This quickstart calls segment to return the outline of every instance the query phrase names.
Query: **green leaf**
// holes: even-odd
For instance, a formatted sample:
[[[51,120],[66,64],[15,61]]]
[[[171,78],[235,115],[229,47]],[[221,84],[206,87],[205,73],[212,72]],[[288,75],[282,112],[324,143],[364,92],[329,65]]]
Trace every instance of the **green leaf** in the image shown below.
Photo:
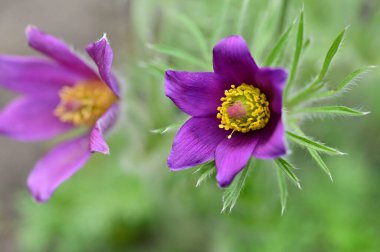
[[[199,48],[200,51],[205,60],[209,60],[210,56],[210,52],[209,51],[207,38],[204,35],[196,23],[182,13],[180,14],[176,12],[171,13],[175,19],[180,23],[182,27],[186,28],[189,33],[196,43],[196,47]]]
[[[329,49],[325,57],[323,65],[320,72],[311,84],[294,96],[287,104],[289,107],[293,107],[306,100],[310,98],[310,97],[317,96],[317,92],[324,86],[323,80],[326,74],[335,55],[339,49],[343,40],[346,31],[347,31],[348,27],[346,27],[337,37],[332,44]]]
[[[325,57],[325,59],[321,70],[318,76],[318,80],[321,81],[323,80],[335,55],[339,49],[343,40],[345,34],[348,28],[347,26],[336,38],[329,49]]]
[[[353,116],[361,116],[366,115],[370,112],[365,112],[357,110],[343,106],[321,106],[319,107],[308,107],[293,111],[293,113],[302,113],[321,114],[330,114],[334,115]]]
[[[253,159],[251,158],[250,160],[242,172],[241,172],[236,176],[231,184],[228,188],[226,188],[223,194],[222,200],[223,202],[223,206],[221,211],[222,213],[227,212],[225,211],[231,212],[237,201],[241,192],[241,191],[245,184],[246,179],[248,176],[248,172],[253,163]]]
[[[209,69],[210,66],[204,62],[195,57],[180,49],[166,45],[154,44],[156,45],[150,44],[149,43],[148,48],[152,49],[160,53],[168,55],[186,61],[191,64],[195,65],[204,69]]]
[[[165,127],[156,129],[150,130],[151,133],[158,134],[165,134],[169,132],[178,130],[185,122],[187,119],[186,120],[182,120],[178,122],[172,124]]]
[[[332,182],[333,180],[333,179],[330,171],[326,164],[322,158],[317,151],[316,151],[312,149],[308,148],[308,150],[310,154],[315,161],[320,167],[329,177]]]
[[[241,7],[238,21],[237,26],[237,34],[242,34],[243,30],[244,23],[247,11],[248,11],[248,7],[250,0],[243,0]]]
[[[279,186],[280,194],[281,212],[281,216],[285,212],[287,200],[288,194],[287,184],[285,176],[285,173],[280,170],[282,169],[277,169],[277,177]]]
[[[291,132],[287,131],[286,133],[290,140],[300,145],[308,148],[313,149],[317,151],[326,153],[332,155],[345,155],[345,153],[339,151],[331,147],[329,147],[323,144],[316,141],[310,139],[304,136],[301,136]]]
[[[214,174],[216,170],[214,161],[209,161],[211,162],[207,162],[199,166],[199,168],[194,172],[196,173],[200,173],[200,175],[197,181],[196,186],[197,187],[201,185],[202,184]]]
[[[322,158],[317,151],[313,149],[307,148],[309,152],[312,157],[320,167],[329,177],[332,182],[333,180],[333,179],[330,171],[326,164]],[[291,124],[291,125],[297,133],[304,136],[304,134],[300,128],[294,123]]]
[[[282,53],[288,40],[290,34],[294,26],[294,23],[292,23],[288,28],[281,36],[273,48],[269,53],[265,61],[264,65],[267,66],[271,66],[278,58]]]
[[[370,71],[375,68],[377,67],[375,66],[366,66],[355,70],[345,77],[343,81],[339,83],[339,85],[335,88],[326,92],[318,94],[315,97],[319,98],[331,96],[336,94],[342,91],[347,87],[353,83],[362,75],[369,72]]]
[[[301,12],[298,25],[298,30],[296,40],[296,45],[293,58],[293,61],[287,85],[285,86],[284,95],[285,99],[287,98],[290,91],[290,89],[293,83],[296,76],[299,62],[302,50],[303,45],[304,31],[304,13],[302,8]]]
[[[311,156],[314,160],[319,166],[329,177],[332,182],[333,180],[330,170],[325,163],[322,158],[316,150],[308,148],[307,150],[308,150]],[[302,131],[295,123],[291,123],[292,128],[299,134],[303,136],[305,135]]]
[[[274,161],[278,168],[287,175],[290,180],[300,189],[302,189],[298,177],[294,174],[292,170],[296,168],[290,163],[286,160],[282,158],[277,158],[279,159],[275,159]]]

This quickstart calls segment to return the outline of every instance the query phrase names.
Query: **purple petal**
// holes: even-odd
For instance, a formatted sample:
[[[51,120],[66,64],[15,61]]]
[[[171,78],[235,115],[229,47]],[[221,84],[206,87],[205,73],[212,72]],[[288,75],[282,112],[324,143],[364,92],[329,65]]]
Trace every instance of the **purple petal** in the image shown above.
[[[114,104],[96,123],[90,134],[90,151],[93,152],[98,152],[104,154],[108,154],[110,153],[108,145],[105,140],[104,138],[104,134],[113,126],[117,119],[119,111],[119,106],[118,104]]]
[[[217,145],[225,138],[227,138],[227,131],[218,128],[219,121],[215,118],[190,118],[180,129],[175,137],[170,155],[167,163],[171,170],[180,170],[192,167],[210,160],[214,158],[214,153]]]
[[[255,79],[255,85],[263,92],[264,92],[267,97],[270,104],[271,111],[275,112],[280,113],[282,109],[282,95],[283,89],[285,85],[287,77],[287,73],[286,70],[279,68],[276,69],[272,68],[261,68],[256,72]]]
[[[7,106],[0,114],[0,134],[22,141],[26,141],[45,140],[63,133],[73,128],[72,125],[67,123],[63,123],[52,113],[59,102],[58,96],[43,96],[37,97],[27,96],[16,99]]]
[[[67,141],[60,144],[48,152],[35,166],[28,178],[27,183],[30,191],[37,202],[44,202],[48,200],[56,188],[62,183],[69,178],[83,166],[87,162],[91,155],[89,148],[88,136],[82,137]]]
[[[239,85],[243,83],[250,84],[254,84],[254,75],[258,68],[254,60],[244,39],[240,36],[234,35],[235,36],[230,36],[223,39],[214,47],[213,52],[213,64],[215,73],[219,74],[227,78],[231,82],[230,85],[232,84]]]
[[[26,29],[26,34],[29,45],[34,49],[42,53],[58,62],[63,65],[81,74],[85,77],[89,79],[98,79],[97,74],[91,69],[89,65],[80,58],[77,53],[73,52],[66,43],[51,35],[45,33],[41,31],[36,27],[32,26],[28,26]]]
[[[80,75],[68,69],[49,60],[27,56],[14,56],[0,55],[0,85],[13,91],[34,95],[42,95],[48,93],[56,93],[64,86],[70,86],[83,79]]]
[[[227,187],[233,180],[236,175],[244,168],[252,154],[253,149],[254,149],[258,142],[258,138],[255,134],[249,133],[234,133],[231,139],[225,139],[217,146],[215,155],[216,169],[217,173],[216,177],[218,184],[222,187]]]
[[[257,158],[264,159],[272,159],[277,158],[286,154],[287,148],[286,149],[285,131],[281,116],[282,114],[272,113],[269,123],[262,130],[258,131],[260,138],[259,142],[253,152],[253,156]]]
[[[228,82],[227,82],[220,76],[216,74],[207,72],[192,72],[170,71],[171,70],[165,72],[165,93],[177,106],[179,108],[191,116],[213,116],[217,114],[217,107],[221,105],[220,99],[224,96],[224,90],[229,88]]]
[[[94,43],[90,44],[86,47],[87,52],[94,61],[98,67],[99,73],[102,79],[109,87],[115,94],[116,96],[120,97],[120,92],[118,84],[116,78],[112,75],[111,70],[113,58],[113,52],[111,47],[105,34],[100,40]]]

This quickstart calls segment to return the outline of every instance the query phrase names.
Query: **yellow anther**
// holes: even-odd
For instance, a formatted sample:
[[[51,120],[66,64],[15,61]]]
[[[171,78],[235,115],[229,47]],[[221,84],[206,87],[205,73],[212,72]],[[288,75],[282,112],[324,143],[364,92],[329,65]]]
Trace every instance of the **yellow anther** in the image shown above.
[[[252,130],[258,130],[264,128],[269,121],[270,115],[269,103],[266,98],[265,94],[261,93],[259,89],[251,85],[249,85],[244,83],[239,86],[231,85],[230,89],[225,91],[225,97],[220,98],[222,103],[217,109],[218,111],[217,118],[221,120],[219,127],[228,130],[232,130],[231,134],[228,137],[230,140],[234,132],[246,133]]]
[[[63,87],[59,92],[61,100],[53,113],[63,122],[70,122],[77,126],[81,125],[92,126],[111,106],[118,99],[113,92],[109,89],[107,85],[99,81],[87,81],[85,82],[81,82],[71,87],[67,86]]]

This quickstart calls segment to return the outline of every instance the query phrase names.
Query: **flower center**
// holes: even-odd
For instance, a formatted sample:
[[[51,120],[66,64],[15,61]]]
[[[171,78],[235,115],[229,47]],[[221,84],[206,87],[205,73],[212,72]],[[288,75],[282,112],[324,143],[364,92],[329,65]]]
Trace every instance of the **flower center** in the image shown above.
[[[252,130],[258,130],[264,128],[269,121],[270,115],[269,103],[266,98],[265,94],[261,93],[259,89],[251,85],[250,85],[244,83],[239,86],[231,85],[230,89],[225,91],[225,96],[221,98],[222,104],[217,108],[218,110],[217,118],[222,120],[218,127],[227,130],[232,130],[232,133],[228,136],[229,140],[235,131],[246,133]]]
[[[109,108],[113,103],[117,101],[117,98],[113,92],[109,89],[107,85],[99,81],[83,81],[71,87],[65,86],[58,92],[61,100],[53,113],[63,122],[70,122],[77,126],[82,125],[91,126],[95,124],[96,120],[100,118]]]

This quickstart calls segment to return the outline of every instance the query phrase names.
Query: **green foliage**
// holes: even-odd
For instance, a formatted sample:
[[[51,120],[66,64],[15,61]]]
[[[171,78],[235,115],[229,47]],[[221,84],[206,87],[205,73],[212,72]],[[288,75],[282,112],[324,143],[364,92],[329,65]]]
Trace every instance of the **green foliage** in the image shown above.
[[[171,132],[176,131],[188,120],[186,119],[169,125],[165,127],[151,130],[150,132],[156,134],[160,134],[162,135]]]
[[[299,17],[297,35],[296,39],[296,43],[293,57],[293,61],[288,81],[284,91],[284,96],[286,100],[288,96],[292,85],[295,78],[297,74],[298,67],[302,50],[304,43],[304,11],[302,10]]]
[[[337,37],[332,44],[327,53],[321,70],[318,76],[317,81],[320,82],[323,80],[327,72],[334,57],[338,50],[341,46],[344,36],[348,28],[347,26]]]
[[[322,158],[316,150],[309,148],[308,149],[308,150],[310,154],[315,161],[319,166],[329,177],[332,182],[333,180],[333,179],[330,171],[326,164]]]
[[[199,166],[199,167],[195,172],[195,173],[199,173],[200,175],[197,181],[196,186],[197,187],[204,183],[207,180],[214,174],[216,170],[214,161],[210,161]]]
[[[275,45],[269,53],[264,63],[265,66],[272,66],[278,59],[283,53],[289,38],[289,36],[294,26],[294,23],[292,23],[288,28],[281,36]]]
[[[285,174],[281,168],[280,168],[278,169],[277,170],[277,176],[279,188],[280,194],[281,211],[281,215],[283,215],[286,209],[286,207],[288,195],[287,180],[286,182]]]
[[[332,182],[333,180],[333,179],[330,171],[326,164],[322,158],[316,150],[312,148],[307,147],[307,150],[314,160],[318,165],[329,177]],[[304,136],[304,134],[300,128],[297,125],[293,124],[292,123],[292,128],[299,134],[303,136]]]
[[[324,87],[323,81],[334,57],[340,47],[348,27],[339,34],[333,42],[328,51],[325,57],[324,62],[319,74],[315,78],[313,82],[304,89],[296,94],[288,103],[288,107],[293,107],[307,100],[322,88]],[[289,89],[289,84],[288,84],[285,90]]]
[[[360,68],[356,70],[355,70],[351,73],[340,83],[332,90],[327,91],[323,93],[315,94],[314,96],[318,98],[328,97],[331,96],[335,95],[343,91],[347,88],[353,83],[362,75],[369,72],[371,70],[375,68],[375,66],[367,66],[365,67]]]
[[[286,160],[282,158],[277,158],[279,159],[274,160],[275,163],[279,169],[287,175],[291,182],[295,184],[300,190],[301,188],[300,181],[297,176],[296,176],[292,170],[296,169],[291,163]]]
[[[288,139],[296,143],[301,146],[315,150],[321,152],[332,155],[345,155],[346,153],[341,152],[331,147],[325,145],[319,142],[312,140],[311,139],[304,136],[298,135],[289,131],[285,133],[287,133]]]
[[[294,111],[294,113],[298,113],[317,114],[337,115],[348,116],[361,116],[366,115],[370,112],[364,112],[350,108],[343,106],[321,106],[317,107],[307,107]]]
[[[225,189],[222,200],[223,202],[223,206],[221,212],[231,212],[235,205],[246,182],[247,176],[248,178],[249,171],[253,166],[254,161],[252,157],[246,166],[235,178],[229,187]]]

